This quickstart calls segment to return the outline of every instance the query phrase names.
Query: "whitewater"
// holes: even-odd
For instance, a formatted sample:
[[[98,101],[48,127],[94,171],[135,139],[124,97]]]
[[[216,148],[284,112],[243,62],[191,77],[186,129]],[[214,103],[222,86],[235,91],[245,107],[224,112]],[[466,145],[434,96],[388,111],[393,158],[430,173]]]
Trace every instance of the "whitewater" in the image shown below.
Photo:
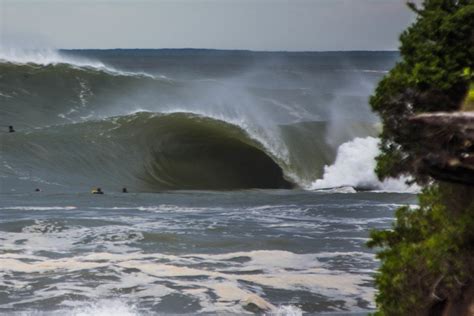
[[[34,51],[4,50],[0,52],[0,118],[4,131],[0,135],[0,275],[0,312],[9,314],[34,315],[75,315],[222,314],[263,313],[278,315],[334,313],[365,314],[373,309],[373,276],[377,263],[373,253],[364,246],[371,228],[390,227],[395,209],[401,205],[417,203],[413,194],[419,188],[405,184],[408,179],[378,180],[373,170],[378,149],[379,119],[369,110],[368,99],[378,81],[399,58],[396,52],[281,53],[201,50],[44,50]],[[97,186],[103,188],[104,196],[92,196],[89,191]],[[7,133],[9,124],[15,126],[16,133]],[[120,193],[125,186],[129,193]]]

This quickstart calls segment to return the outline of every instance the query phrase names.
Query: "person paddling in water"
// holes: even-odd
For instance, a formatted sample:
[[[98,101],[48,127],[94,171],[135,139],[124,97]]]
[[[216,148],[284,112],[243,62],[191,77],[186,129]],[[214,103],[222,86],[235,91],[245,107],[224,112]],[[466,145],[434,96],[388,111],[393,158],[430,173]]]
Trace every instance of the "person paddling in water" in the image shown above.
[[[101,188],[97,188],[95,189],[94,189],[90,192],[93,194],[104,194],[104,193]]]
[[[12,127],[14,126],[9,126],[9,133],[11,133],[15,132],[14,128]]]

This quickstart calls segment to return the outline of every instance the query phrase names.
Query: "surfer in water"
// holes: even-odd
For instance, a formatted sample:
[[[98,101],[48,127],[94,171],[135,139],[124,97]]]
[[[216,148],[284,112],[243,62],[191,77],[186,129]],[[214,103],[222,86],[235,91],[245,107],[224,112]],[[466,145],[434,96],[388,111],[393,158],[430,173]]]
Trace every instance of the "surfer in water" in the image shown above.
[[[128,191],[126,187],[123,187],[122,192],[123,193],[128,193]]]
[[[104,192],[100,189],[102,188],[98,188],[94,189],[90,192],[93,194],[104,194]]]
[[[11,133],[15,132],[15,131],[13,127],[13,126],[10,125],[9,128],[9,133]]]

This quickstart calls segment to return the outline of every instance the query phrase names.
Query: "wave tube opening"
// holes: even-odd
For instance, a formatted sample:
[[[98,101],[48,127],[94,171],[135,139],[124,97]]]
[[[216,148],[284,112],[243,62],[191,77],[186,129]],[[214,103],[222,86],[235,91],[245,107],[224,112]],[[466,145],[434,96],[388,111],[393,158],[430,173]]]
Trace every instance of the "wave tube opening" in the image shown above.
[[[223,122],[207,118],[179,114],[165,117],[156,122],[159,126],[154,129],[154,135],[150,135],[149,141],[153,143],[145,168],[146,172],[144,179],[150,186],[158,188],[180,189],[222,190],[265,188],[292,188],[293,184],[286,180],[282,169],[262,147],[247,136],[239,127]]]

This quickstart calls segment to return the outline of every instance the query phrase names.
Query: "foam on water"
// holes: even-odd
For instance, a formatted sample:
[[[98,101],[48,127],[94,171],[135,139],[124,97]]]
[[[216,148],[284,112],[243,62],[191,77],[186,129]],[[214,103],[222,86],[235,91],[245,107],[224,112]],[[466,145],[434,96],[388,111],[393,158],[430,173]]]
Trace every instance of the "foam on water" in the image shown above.
[[[83,307],[77,307],[67,312],[71,315],[76,316],[108,316],[112,315],[117,316],[130,316],[139,315],[134,305],[127,304],[120,300],[116,299],[114,300],[103,300],[95,303],[89,304]]]
[[[356,247],[349,251],[302,251],[294,252],[289,239],[286,250],[266,249],[227,251],[219,245],[219,253],[196,252],[192,249],[207,249],[208,238],[222,230],[222,238],[239,239],[238,244],[261,242],[267,239],[280,240],[287,234],[291,239],[316,238],[318,244],[364,243],[366,239],[357,236],[358,229],[389,224],[390,219],[379,215],[373,218],[361,217],[354,211],[354,217],[332,214],[320,209],[321,205],[266,204],[233,209],[221,206],[199,207],[185,207],[169,204],[132,207],[116,204],[109,207],[99,205],[70,212],[57,205],[38,211],[36,207],[21,207],[24,211],[40,218],[33,221],[18,221],[15,225],[0,226],[0,238],[2,242],[0,249],[0,286],[9,289],[10,301],[0,305],[0,309],[12,310],[17,306],[41,306],[54,299],[58,299],[55,310],[87,315],[97,312],[121,314],[145,315],[152,306],[166,306],[172,300],[196,303],[193,312],[241,314],[253,308],[267,311],[268,315],[301,315],[300,307],[287,300],[281,306],[268,293],[294,293],[310,301],[324,301],[335,310],[363,310],[372,307],[374,291],[370,284],[374,270],[374,255]],[[197,243],[201,239],[204,246],[193,246],[187,251],[173,252],[149,249],[147,245],[172,247],[188,242]],[[115,312],[107,308],[109,300],[119,300],[124,304]],[[351,203],[353,208],[368,208],[368,204]],[[399,204],[387,204],[381,210],[392,210]],[[79,223],[75,219],[75,214],[81,214]],[[84,218],[92,226],[84,226]],[[130,302],[141,303],[132,308]],[[13,207],[2,207],[6,212]],[[5,227],[13,227],[5,232]]]
[[[279,316],[301,316],[303,315],[303,311],[297,307],[295,306],[290,305],[288,306],[279,306],[277,310],[277,311],[271,313],[270,315]]]
[[[139,316],[150,315],[150,313],[144,313],[139,311],[133,303],[127,303],[119,299],[105,299],[93,302],[69,302],[73,306],[70,308],[66,308],[60,311],[46,312],[39,311],[23,312],[14,315],[29,316],[40,316],[44,315],[55,316],[65,315],[65,314],[73,316]],[[273,311],[263,314],[270,316],[303,316],[303,311],[297,307],[292,305],[285,306],[284,305],[276,307]]]
[[[385,192],[407,192],[414,193],[418,192],[420,188],[414,184],[410,186],[406,184],[407,178],[393,179],[389,179],[382,181],[378,179],[374,171],[376,163],[375,158],[379,153],[378,145],[380,139],[373,137],[367,137],[365,138],[357,138],[343,144],[338,148],[336,160],[332,165],[325,166],[323,178],[315,181],[310,187],[311,190],[316,190],[332,188],[346,188],[351,187],[361,189],[377,190]],[[351,190],[342,193],[354,193]]]
[[[7,207],[0,207],[0,210],[10,210],[31,211],[39,211],[58,210],[63,210],[67,211],[76,209],[76,207],[74,206],[11,206]]]
[[[178,287],[189,296],[198,296],[203,312],[212,312],[225,311],[237,313],[243,311],[243,307],[252,304],[278,314],[280,310],[253,291],[253,287],[257,286],[290,291],[304,291],[315,292],[333,299],[338,297],[347,301],[347,308],[354,308],[351,301],[352,295],[372,301],[373,290],[362,285],[370,280],[367,276],[342,273],[328,270],[319,263],[315,254],[300,255],[284,251],[253,251],[213,255],[192,254],[181,256],[158,254],[120,254],[98,253],[70,258],[52,260],[36,256],[21,256],[13,254],[3,255],[0,264],[3,268],[1,273],[5,276],[11,273],[22,274],[28,279],[28,275],[40,274],[45,276],[59,274],[72,276],[78,275],[66,284],[57,284],[46,291],[38,291],[33,300],[40,301],[56,296],[61,296],[74,288],[77,295],[93,295],[93,297],[112,296],[117,286],[124,288],[135,288],[134,293],[128,295],[137,298],[146,298],[152,295],[157,300],[175,292],[174,288]],[[120,277],[119,281],[103,281],[93,289],[82,285],[78,273],[88,270],[97,272],[105,269]],[[25,303],[30,300],[20,299],[17,304]],[[258,275],[252,271],[261,271]],[[126,307],[121,311],[129,311]],[[217,301],[213,297],[217,297]]]
[[[127,303],[119,299],[104,299],[93,302],[69,302],[73,306],[57,311],[52,311],[48,312],[38,311],[22,312],[14,315],[27,316],[40,316],[45,315],[58,316],[62,315],[79,316],[137,316],[141,315],[133,304],[134,303]]]

